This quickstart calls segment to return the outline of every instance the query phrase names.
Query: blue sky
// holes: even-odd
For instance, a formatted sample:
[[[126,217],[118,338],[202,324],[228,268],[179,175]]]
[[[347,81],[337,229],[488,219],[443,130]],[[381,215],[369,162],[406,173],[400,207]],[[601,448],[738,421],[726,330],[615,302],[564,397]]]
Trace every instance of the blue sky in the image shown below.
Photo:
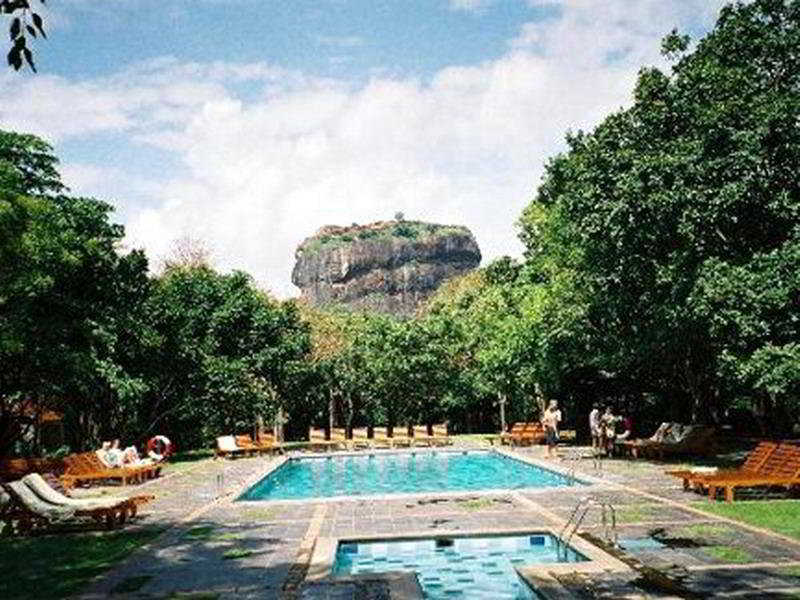
[[[506,41],[514,37],[523,22],[557,17],[561,9],[557,4],[530,5],[513,0],[475,5],[476,9],[466,10],[441,0],[231,0],[80,0],[52,2],[61,22],[57,37],[40,47],[40,66],[49,72],[78,77],[106,75],[130,63],[170,54],[188,62],[212,60],[250,62],[262,60],[315,75],[363,79],[373,72],[426,77],[444,67],[455,64],[470,64],[500,57],[506,50]]]
[[[296,245],[322,225],[390,219],[399,209],[409,218],[467,225],[475,234],[486,261],[505,254],[520,255],[514,223],[531,198],[548,157],[562,149],[565,130],[593,127],[608,113],[628,104],[638,68],[654,64],[667,68],[659,54],[659,40],[674,27],[700,35],[711,27],[723,0],[604,0],[394,0],[52,0],[45,19],[50,38],[35,43],[40,74],[0,72],[0,127],[35,133],[51,142],[62,160],[62,174],[74,193],[106,199],[116,207],[115,218],[126,226],[128,247],[144,247],[155,271],[179,239],[192,239],[208,247],[219,270],[245,269],[262,285],[282,297],[297,294],[289,279]]]

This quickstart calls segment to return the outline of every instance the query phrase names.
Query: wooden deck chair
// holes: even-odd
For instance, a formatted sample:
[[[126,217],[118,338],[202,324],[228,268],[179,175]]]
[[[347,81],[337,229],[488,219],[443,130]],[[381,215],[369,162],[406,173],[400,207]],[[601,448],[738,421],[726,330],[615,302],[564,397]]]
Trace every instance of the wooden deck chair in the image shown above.
[[[388,435],[388,431],[387,427],[374,427],[373,430],[372,446],[378,448],[393,448],[393,443],[392,439]]]
[[[341,449],[346,449],[348,445],[348,442],[345,428],[331,428],[331,445]]]
[[[245,454],[254,455],[259,454],[261,451],[260,447],[253,441],[252,437],[248,434],[240,434],[234,436],[236,446],[243,449]]]
[[[283,453],[283,448],[282,444],[276,441],[273,433],[258,432],[257,435],[257,439],[253,442],[258,448],[260,452],[279,453]]]
[[[413,425],[413,445],[418,446],[425,446],[430,447],[433,443],[433,437],[428,434],[428,429],[427,425]]]
[[[722,475],[715,478],[712,474],[703,482],[708,488],[709,499],[713,501],[718,491],[722,489],[726,503],[734,500],[734,492],[736,488],[757,487],[790,487],[800,485],[800,447],[789,444],[781,444],[770,455],[757,473],[743,473],[735,475]]]
[[[410,447],[413,442],[413,438],[409,435],[407,426],[403,425],[404,426],[393,426],[392,431],[391,442],[393,447]]]
[[[452,445],[453,441],[449,436],[448,431],[447,423],[442,423],[432,425],[431,443],[437,446]]]
[[[662,460],[666,455],[687,454],[697,454],[708,455],[713,448],[712,439],[715,433],[715,428],[703,425],[691,425],[683,426],[675,423],[671,431],[677,432],[673,438],[667,437],[662,442],[653,442],[643,445],[640,450],[641,454],[657,457]]]
[[[89,518],[96,522],[105,522],[106,527],[110,529],[124,522],[123,511],[126,518],[128,513],[127,503],[124,510],[121,506],[107,507],[80,507],[68,504],[55,504],[44,500],[21,480],[3,485],[11,498],[12,508],[7,515],[7,524],[12,530],[16,529],[20,533],[26,533],[38,528],[50,527],[56,524],[73,522],[78,518]]]
[[[711,477],[734,477],[740,475],[752,475],[758,473],[774,450],[778,447],[778,443],[767,441],[762,441],[749,453],[741,466],[736,469],[727,469],[710,472],[706,471],[694,471],[690,469],[674,470],[665,471],[666,474],[682,479],[684,490],[689,490],[701,486],[705,480]]]
[[[118,480],[124,485],[143,480],[143,471],[126,467],[106,467],[93,451],[86,453],[68,455],[64,460],[66,465],[65,471],[61,478],[62,485],[68,489],[80,484],[102,481]]]
[[[22,478],[22,482],[36,494],[41,499],[52,504],[70,506],[82,511],[99,511],[108,510],[114,512],[118,521],[122,523],[129,517],[135,516],[138,511],[138,507],[154,499],[154,495],[138,495],[130,497],[73,498],[63,494],[52,487],[37,473],[32,473]]]
[[[249,452],[247,449],[241,447],[237,444],[235,436],[231,435],[227,435],[225,436],[220,436],[216,438],[215,458],[222,457],[235,457],[245,455]]]
[[[349,444],[349,448],[354,450],[357,449],[367,449],[371,447],[371,442],[368,436],[368,432],[367,428],[358,428],[352,430],[352,438]]]
[[[546,438],[546,433],[543,425],[539,422],[530,422],[525,424],[525,426],[522,430],[520,435],[517,440],[517,444],[523,446],[537,444],[543,442]]]
[[[516,436],[521,434],[522,428],[524,427],[525,423],[514,422],[509,430],[500,434],[500,444],[511,444],[512,437]]]
[[[327,439],[325,429],[313,427],[309,429],[309,447],[313,450],[328,450],[333,446],[337,445],[337,442]]]

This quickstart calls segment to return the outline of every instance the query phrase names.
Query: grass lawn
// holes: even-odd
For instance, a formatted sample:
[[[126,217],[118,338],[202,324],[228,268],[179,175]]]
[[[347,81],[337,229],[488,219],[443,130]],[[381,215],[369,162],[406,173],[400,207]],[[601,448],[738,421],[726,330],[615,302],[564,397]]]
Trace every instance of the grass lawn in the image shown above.
[[[4,577],[0,577],[0,599],[44,599],[68,597],[80,591],[94,577],[105,571],[126,557],[137,548],[155,538],[162,530],[155,528],[97,533],[59,534],[21,538],[5,538],[0,543],[0,562],[3,566]]]
[[[696,507],[708,512],[774,531],[800,540],[800,500],[773,500],[771,501],[740,501],[732,503],[695,503]]]

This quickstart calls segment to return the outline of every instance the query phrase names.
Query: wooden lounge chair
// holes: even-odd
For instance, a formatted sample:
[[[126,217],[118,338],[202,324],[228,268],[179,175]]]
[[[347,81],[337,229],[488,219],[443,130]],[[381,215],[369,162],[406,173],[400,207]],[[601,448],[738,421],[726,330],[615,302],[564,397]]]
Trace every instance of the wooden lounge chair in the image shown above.
[[[348,447],[353,450],[358,449],[367,449],[371,447],[371,441],[368,437],[368,432],[367,428],[358,428],[352,430],[352,438],[349,442]]]
[[[314,450],[329,450],[333,447],[339,445],[339,442],[327,439],[325,429],[309,428],[309,447]]]
[[[448,431],[447,423],[442,423],[432,425],[432,432],[430,438],[431,444],[437,446],[452,445],[453,441],[449,436]]]
[[[433,443],[433,436],[429,435],[427,425],[414,425],[412,429],[413,433],[413,445],[418,446],[425,446],[430,447]]]
[[[215,459],[219,457],[233,457],[246,455],[252,452],[252,450],[248,448],[240,446],[237,443],[236,437],[232,435],[225,436],[216,437]]]
[[[119,480],[124,485],[134,482],[140,482],[151,473],[160,473],[160,465],[157,472],[150,467],[145,468],[135,467],[107,467],[93,451],[85,453],[69,455],[64,459],[66,467],[65,471],[61,478],[62,485],[68,489],[80,484],[101,481]]]
[[[731,469],[719,470],[711,472],[705,471],[697,471],[689,469],[666,471],[666,474],[682,479],[684,490],[689,490],[703,485],[704,481],[711,477],[717,478],[724,477],[736,477],[740,476],[757,475],[768,459],[778,446],[776,442],[762,441],[750,452],[742,465],[736,469]]]
[[[694,454],[707,455],[712,451],[713,447],[712,439],[715,433],[715,429],[709,426],[701,425],[691,425],[683,426],[674,423],[671,431],[675,433],[671,437],[668,433],[662,442],[652,442],[644,445],[639,448],[638,454],[657,457],[662,460],[666,455],[687,454]]]
[[[348,445],[347,432],[345,428],[331,428],[331,445],[336,447],[340,449],[347,449]]]
[[[519,423],[514,423],[510,431],[506,434],[502,434],[500,438],[501,443],[508,443],[512,445],[529,445],[543,441],[546,437],[543,426],[539,422]]]
[[[522,434],[523,429],[526,427],[527,423],[515,422],[512,426],[508,432],[505,432],[500,435],[500,440],[501,444],[513,444],[515,440],[520,438]]]
[[[143,494],[127,497],[74,498],[65,495],[55,489],[38,473],[32,473],[22,478],[22,482],[44,501],[54,504],[60,504],[84,510],[99,510],[104,509],[118,511],[120,522],[124,522],[126,518],[136,516],[139,506],[147,503],[153,500],[156,496]]]
[[[726,503],[733,501],[735,488],[744,487],[789,487],[800,485],[800,447],[790,444],[780,444],[767,458],[765,462],[757,472],[742,472],[734,474],[711,474],[702,481],[702,485],[708,488],[709,499],[714,500],[719,490],[723,490]]]
[[[527,423],[523,429],[519,437],[516,441],[518,445],[530,445],[542,443],[546,438],[544,427],[541,423],[537,422]]]
[[[73,521],[77,518],[89,518],[96,522],[104,522],[108,529],[124,523],[128,516],[134,513],[139,504],[148,501],[151,497],[141,497],[135,500],[129,499],[109,499],[102,503],[98,500],[78,500],[63,496],[51,488],[42,480],[20,480],[3,485],[8,498],[6,508],[3,512],[3,518],[7,526],[20,533],[27,533],[35,528],[49,527],[57,523]],[[49,495],[54,501],[45,500],[42,495]]]
[[[385,427],[374,427],[373,430],[372,446],[378,448],[393,448],[393,443],[392,439],[388,435],[388,429]]]
[[[273,433],[257,433],[257,438],[253,442],[253,443],[261,453],[267,452],[272,453],[283,453],[283,447],[281,443],[276,441]]]
[[[407,426],[394,426],[392,430],[391,443],[392,447],[410,447],[414,439],[409,435]]]

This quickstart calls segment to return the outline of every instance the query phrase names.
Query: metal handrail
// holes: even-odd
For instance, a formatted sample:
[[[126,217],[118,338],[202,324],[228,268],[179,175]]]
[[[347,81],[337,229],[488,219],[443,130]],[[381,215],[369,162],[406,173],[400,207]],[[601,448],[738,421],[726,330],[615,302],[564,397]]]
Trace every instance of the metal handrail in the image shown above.
[[[566,559],[568,545],[585,518],[589,510],[594,506],[601,507],[601,520],[604,540],[613,547],[618,546],[618,537],[616,523],[616,511],[614,506],[609,502],[590,495],[580,499],[562,528],[557,540],[557,551],[563,550]]]

